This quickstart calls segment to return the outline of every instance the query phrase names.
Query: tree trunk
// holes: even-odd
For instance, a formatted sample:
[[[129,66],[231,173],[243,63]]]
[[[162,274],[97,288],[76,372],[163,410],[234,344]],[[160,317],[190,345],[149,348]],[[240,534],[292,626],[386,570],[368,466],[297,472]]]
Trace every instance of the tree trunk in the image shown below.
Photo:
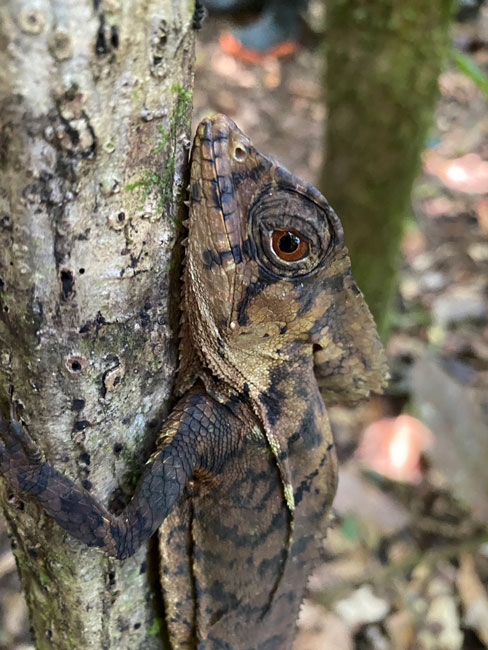
[[[388,300],[394,281],[399,241],[405,219],[410,210],[410,192],[431,120],[437,91],[437,79],[445,60],[452,4],[451,0],[356,0],[350,3],[343,0],[329,0],[327,6],[326,58],[327,63],[326,84],[328,107],[328,120],[326,136],[326,161],[321,180],[321,188],[342,220],[351,257],[354,276],[363,292],[384,335]]]
[[[115,509],[130,496],[136,476],[156,437],[158,426],[167,413],[176,361],[178,296],[169,301],[178,280],[178,255],[174,247],[180,221],[188,151],[193,55],[192,2],[169,0],[40,0],[4,0],[0,8],[0,396],[4,411],[10,394],[19,415],[51,464]],[[31,503],[9,499],[4,506],[38,649],[160,649],[160,630],[152,602],[145,547],[128,561],[118,562],[73,540]]]

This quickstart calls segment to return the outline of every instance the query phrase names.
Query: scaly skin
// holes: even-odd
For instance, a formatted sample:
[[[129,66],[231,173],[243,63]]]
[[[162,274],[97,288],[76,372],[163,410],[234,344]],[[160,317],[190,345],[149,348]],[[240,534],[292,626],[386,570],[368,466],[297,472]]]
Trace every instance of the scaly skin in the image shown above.
[[[175,649],[284,650],[292,647],[297,615],[308,577],[316,561],[336,483],[336,459],[326,411],[314,371],[329,399],[354,400],[380,389],[386,377],[382,351],[369,311],[351,276],[340,222],[318,191],[257,151],[231,120],[221,115],[199,124],[192,152],[189,231],[185,263],[181,358],[177,389],[182,397],[161,431],[156,450],[148,461],[132,501],[118,517],[42,460],[38,451],[19,422],[0,419],[0,469],[12,487],[33,498],[71,535],[120,559],[129,556],[159,528],[161,556],[161,581],[172,645]],[[273,246],[273,233],[292,231],[307,243],[305,256],[295,261],[282,261]]]

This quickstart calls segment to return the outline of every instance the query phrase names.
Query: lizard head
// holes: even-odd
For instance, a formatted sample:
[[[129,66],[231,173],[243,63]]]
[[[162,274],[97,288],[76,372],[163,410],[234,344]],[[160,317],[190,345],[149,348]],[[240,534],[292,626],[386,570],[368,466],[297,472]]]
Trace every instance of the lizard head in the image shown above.
[[[194,348],[183,352],[180,378],[191,377],[197,355],[201,364],[238,391],[249,381],[259,392],[269,384],[269,373],[284,363],[291,369],[295,363],[314,362],[316,375],[329,403],[336,400],[351,401],[380,390],[385,380],[385,363],[373,320],[363,298],[352,277],[340,221],[320,192],[256,150],[250,141],[228,117],[219,115],[211,119],[204,119],[198,127],[192,152],[191,168],[189,233],[185,265],[185,312],[187,332]]]

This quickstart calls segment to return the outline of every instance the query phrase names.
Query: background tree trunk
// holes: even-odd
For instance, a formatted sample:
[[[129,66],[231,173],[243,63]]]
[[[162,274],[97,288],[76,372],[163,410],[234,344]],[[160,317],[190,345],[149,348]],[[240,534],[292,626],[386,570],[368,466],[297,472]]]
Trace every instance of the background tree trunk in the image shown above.
[[[3,0],[0,11],[0,399],[4,411],[10,391],[18,414],[51,463],[115,509],[132,493],[133,481],[153,444],[160,423],[167,413],[175,365],[178,298],[168,305],[172,287],[177,285],[179,270],[174,245],[178,229],[188,154],[193,54],[192,2],[165,0],[40,0]],[[160,629],[151,601],[145,548],[122,564],[73,540],[31,503],[11,499],[3,502],[30,614],[37,649],[161,648]]]
[[[385,334],[385,319],[388,301],[394,281],[399,241],[405,219],[410,210],[410,192],[431,120],[438,86],[437,80],[445,60],[452,6],[452,0],[353,0],[329,0],[327,4],[326,63],[326,84],[328,115],[326,138],[326,161],[320,183],[321,188],[342,220],[347,244],[351,254],[353,273],[372,310],[381,333]]]

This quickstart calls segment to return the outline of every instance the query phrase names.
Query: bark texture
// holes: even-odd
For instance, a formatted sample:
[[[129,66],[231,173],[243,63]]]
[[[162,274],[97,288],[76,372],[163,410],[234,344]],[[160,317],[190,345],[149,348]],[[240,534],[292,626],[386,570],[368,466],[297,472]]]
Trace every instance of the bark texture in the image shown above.
[[[152,446],[159,424],[166,414],[176,360],[175,332],[178,297],[171,312],[168,303],[179,272],[174,246],[181,212],[189,138],[193,50],[192,20],[193,2],[166,0],[5,0],[0,7],[0,397],[4,410],[10,392],[18,413],[51,463],[116,509],[131,493],[133,479]],[[73,540],[31,504],[10,498],[3,502],[30,614],[37,649],[161,648],[161,641],[148,580],[146,548],[122,564]]]
[[[353,273],[378,323],[380,332],[385,333],[385,318],[389,296],[393,286],[399,241],[404,221],[410,209],[410,192],[431,120],[437,92],[437,80],[446,56],[452,0],[406,0],[399,2],[392,0],[330,0],[327,4],[326,68],[326,88],[329,113],[326,136],[326,160],[320,186],[343,222],[346,240],[351,255]]]

